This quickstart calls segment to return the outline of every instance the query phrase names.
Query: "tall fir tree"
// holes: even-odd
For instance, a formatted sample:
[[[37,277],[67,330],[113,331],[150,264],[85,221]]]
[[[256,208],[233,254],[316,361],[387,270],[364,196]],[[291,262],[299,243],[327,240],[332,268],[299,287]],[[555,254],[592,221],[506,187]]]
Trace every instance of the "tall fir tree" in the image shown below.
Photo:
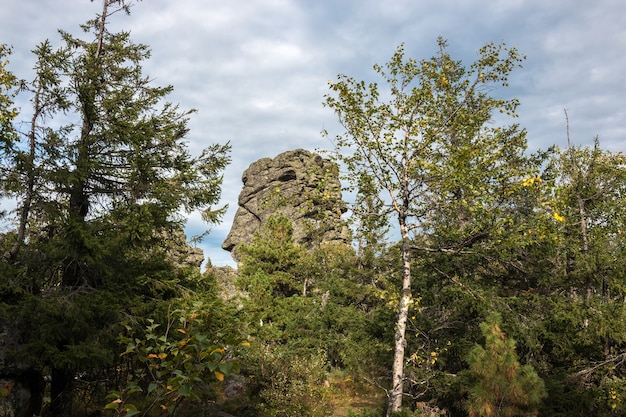
[[[125,314],[145,313],[161,301],[181,294],[181,273],[173,268],[162,243],[172,231],[181,229],[185,219],[182,213],[200,210],[207,223],[217,222],[224,210],[213,207],[219,200],[223,170],[229,161],[229,145],[212,144],[196,157],[190,154],[186,141],[188,119],[194,111],[184,111],[166,99],[174,87],[155,87],[140,66],[151,55],[148,46],[132,42],[128,31],[113,33],[108,30],[109,18],[118,11],[130,12],[131,1],[103,0],[101,13],[82,26],[85,39],[60,30],[63,46],[55,51],[48,40],[36,47],[35,79],[23,88],[32,94],[32,116],[28,131],[18,134],[10,141],[3,135],[2,184],[4,194],[17,200],[16,232],[3,248],[13,294],[21,294],[8,301],[8,308],[20,323],[23,342],[19,353],[38,371],[49,370],[51,377],[51,396],[50,415],[70,416],[77,373],[101,372],[115,364],[114,324]]]

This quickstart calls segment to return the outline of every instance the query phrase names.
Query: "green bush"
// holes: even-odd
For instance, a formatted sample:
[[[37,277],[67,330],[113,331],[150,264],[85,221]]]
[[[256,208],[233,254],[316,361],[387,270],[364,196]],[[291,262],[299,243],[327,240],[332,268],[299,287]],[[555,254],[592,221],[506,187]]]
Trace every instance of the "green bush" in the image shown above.
[[[160,409],[174,416],[182,402],[192,403],[201,401],[211,394],[210,381],[221,381],[239,366],[238,357],[241,347],[248,345],[238,334],[216,328],[216,308],[196,300],[190,305],[171,311],[168,316],[168,323],[163,327],[150,318],[142,336],[136,333],[132,326],[126,325],[127,334],[120,337],[120,341],[127,347],[122,356],[129,358],[127,385],[119,391],[112,391],[108,397],[110,401],[105,407],[116,415],[128,417],[139,414],[144,415],[154,409]]]
[[[259,417],[303,416],[312,417],[323,417],[332,415],[332,408],[330,402],[330,391],[325,385],[327,374],[324,352],[307,355],[297,355],[286,352],[274,345],[265,345],[250,351],[251,355],[246,359],[248,375],[250,382],[249,392],[253,397],[257,395]]]

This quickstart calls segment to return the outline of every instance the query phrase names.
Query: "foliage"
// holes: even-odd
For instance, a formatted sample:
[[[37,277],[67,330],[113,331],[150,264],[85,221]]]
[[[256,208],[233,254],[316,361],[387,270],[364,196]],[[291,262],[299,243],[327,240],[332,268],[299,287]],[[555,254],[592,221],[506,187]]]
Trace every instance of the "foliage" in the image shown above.
[[[582,414],[611,415],[619,412],[622,406],[619,400],[624,395],[614,387],[626,379],[626,370],[623,365],[623,349],[625,344],[623,320],[626,315],[626,308],[623,303],[625,271],[621,262],[624,252],[624,238],[622,232],[624,214],[622,202],[626,183],[625,159],[622,153],[602,150],[597,139],[591,147],[574,147],[570,142],[567,149],[557,151],[547,168],[550,175],[553,216],[559,214],[551,256],[553,266],[551,278],[543,286],[545,296],[544,307],[550,314],[545,314],[542,326],[537,326],[542,355],[551,374],[545,378],[547,385],[553,386],[556,394],[550,404],[545,406],[545,412],[554,415],[571,415],[573,401]]]
[[[554,180],[554,214],[562,225],[559,251],[569,283],[602,296],[607,300],[612,298],[611,290],[617,298],[624,289],[618,279],[613,283],[611,277],[624,273],[616,261],[621,257],[623,246],[622,227],[625,213],[623,205],[618,203],[626,190],[626,158],[623,154],[601,150],[597,137],[593,147],[580,148],[570,147],[557,153],[552,160],[549,169],[556,173]]]
[[[253,294],[255,304],[268,305],[271,298],[276,297],[288,297],[293,295],[306,293],[305,276],[296,276],[299,272],[296,267],[299,259],[305,253],[305,249],[293,242],[293,226],[287,217],[280,215],[269,219],[263,227],[262,233],[257,233],[250,245],[243,245],[237,249],[241,252],[242,264],[238,280],[238,286]]]
[[[120,337],[120,343],[126,347],[122,354],[130,367],[126,385],[122,391],[113,391],[108,396],[111,401],[104,408],[115,411],[115,415],[130,416],[138,414],[147,415],[154,408],[164,410],[170,415],[175,415],[178,408],[183,401],[192,402],[199,401],[209,392],[207,375],[211,375],[216,381],[222,381],[238,368],[237,358],[242,347],[250,345],[236,331],[236,323],[229,323],[229,328],[223,329],[215,322],[223,319],[214,306],[195,301],[186,307],[173,310],[168,315],[168,321],[164,328],[152,319],[148,319],[143,335],[134,334],[133,325],[125,325],[126,333]]]
[[[327,375],[327,367],[323,352],[303,354],[296,357],[288,351],[278,346],[262,342],[245,360],[246,366],[245,373],[253,376],[249,390],[253,394],[258,396],[256,407],[261,417],[276,417],[288,415],[294,415],[316,417],[330,416],[332,412],[330,405],[329,389],[324,385]]]
[[[153,316],[172,299],[200,286],[197,273],[174,266],[164,244],[170,233],[181,232],[185,214],[199,209],[208,223],[217,222],[225,209],[212,207],[218,203],[222,178],[221,173],[229,161],[229,145],[210,145],[197,156],[191,155],[185,139],[190,112],[166,100],[173,87],[154,87],[140,65],[151,55],[148,46],[131,42],[130,32],[113,33],[108,30],[109,18],[119,10],[130,11],[128,1],[103,1],[102,13],[82,26],[83,38],[60,30],[63,46],[55,49],[47,39],[35,48],[34,80],[21,82],[19,93],[30,95],[31,112],[18,115],[11,105],[17,80],[5,70],[6,47],[2,47],[0,114],[1,130],[0,184],[2,196],[17,201],[15,216],[7,218],[13,228],[2,240],[2,309],[10,314],[6,319],[19,326],[21,345],[11,353],[35,373],[51,375],[49,415],[70,417],[79,382],[102,393],[118,380],[109,377],[116,368],[119,349],[113,336],[122,317]],[[17,124],[19,115],[28,119],[27,123]],[[27,126],[24,132],[16,126]]]
[[[270,219],[248,245],[241,245],[238,250],[242,260],[237,284],[248,293],[242,300],[242,320],[251,323],[250,330],[254,346],[261,346],[261,353],[255,350],[243,362],[242,367],[255,383],[262,401],[258,406],[265,413],[280,413],[286,405],[283,401],[292,401],[292,407],[311,407],[315,404],[321,405],[327,395],[323,383],[330,368],[344,369],[356,377],[374,380],[380,377],[380,364],[384,359],[384,345],[381,339],[389,334],[380,335],[374,322],[376,309],[380,303],[377,293],[371,285],[371,276],[360,276],[357,269],[358,261],[353,250],[347,245],[323,245],[309,252],[293,242],[291,224],[287,218],[281,216]],[[319,415],[329,409],[316,407],[307,411]],[[288,398],[300,398],[293,401]]]
[[[349,409],[346,415],[348,417],[380,417],[382,414],[382,410],[378,410],[369,408],[365,408],[358,411],[350,410]]]
[[[16,93],[16,89],[18,85],[18,79],[7,69],[8,59],[12,51],[8,46],[0,43],[0,143],[2,151],[0,162],[5,157],[7,149],[9,149],[15,139],[16,133],[14,129],[13,122],[17,116],[18,112],[14,106],[13,99]],[[4,180],[4,174],[3,172],[1,179]]]
[[[349,171],[346,177],[351,190],[367,194],[368,198],[359,199],[356,214],[365,214],[360,223],[366,238],[385,231],[383,219],[390,225],[390,215],[396,216],[393,230],[399,234],[401,242],[402,274],[401,291],[397,311],[394,359],[387,415],[400,409],[403,395],[406,331],[409,312],[417,297],[412,292],[413,256],[416,251],[422,255],[437,252],[456,254],[481,248],[481,244],[495,245],[497,235],[508,229],[517,208],[514,203],[523,178],[536,175],[540,158],[527,158],[524,154],[526,146],[525,132],[515,125],[502,128],[489,125],[495,112],[515,117],[518,100],[496,98],[490,94],[494,87],[507,86],[510,73],[525,58],[514,48],[489,44],[480,49],[477,60],[467,68],[453,59],[447,51],[447,42],[438,38],[439,53],[431,59],[419,61],[405,57],[402,44],[385,66],[375,65],[374,69],[385,82],[385,91],[375,83],[366,84],[344,75],[329,85],[334,94],[327,95],[325,104],[334,110],[346,132],[335,137],[336,153],[332,156]],[[368,213],[367,207],[378,210]],[[370,219],[378,216],[377,223]]]
[[[287,344],[296,349],[313,350],[322,346],[333,351],[328,335],[340,339],[340,334],[326,326],[335,326],[336,321],[359,317],[350,304],[363,301],[343,298],[355,295],[362,299],[367,297],[367,288],[353,284],[346,277],[346,263],[350,255],[345,246],[328,246],[309,252],[293,242],[291,223],[285,216],[270,218],[262,231],[255,236],[249,245],[242,245],[239,249],[242,260],[237,283],[249,296],[242,300],[246,320],[253,324],[252,334],[265,342]],[[344,308],[349,309],[353,314],[337,311]],[[336,323],[338,327],[349,327]]]
[[[544,384],[531,365],[520,365],[517,358],[514,340],[506,337],[505,333],[500,329],[498,316],[493,316],[485,323],[481,324],[481,329],[486,342],[484,347],[477,345],[472,350],[468,358],[469,366],[469,374],[475,381],[469,390],[469,398],[467,406],[470,417],[512,416],[533,416],[537,414],[537,407],[546,394]]]
[[[83,26],[84,31],[93,35],[93,41],[86,41],[61,31],[65,46],[54,51],[49,41],[45,41],[35,49],[37,59],[35,80],[26,85],[33,96],[33,114],[29,131],[21,135],[27,146],[16,143],[7,148],[8,175],[3,182],[4,191],[10,196],[21,197],[32,218],[36,216],[39,227],[31,230],[34,239],[41,227],[52,228],[56,236],[64,236],[66,273],[62,275],[64,285],[79,285],[87,278],[73,275],[78,273],[73,265],[79,265],[100,250],[86,235],[91,232],[85,222],[95,223],[104,220],[98,227],[106,227],[111,214],[117,220],[127,217],[131,219],[149,212],[152,222],[140,229],[128,230],[131,240],[153,235],[155,227],[166,228],[176,221],[179,210],[202,209],[205,220],[212,222],[218,220],[223,209],[213,210],[209,207],[219,199],[220,173],[228,162],[228,145],[211,145],[197,157],[190,156],[184,139],[190,112],[181,111],[178,106],[165,101],[173,87],[153,87],[150,80],[142,72],[141,62],[149,57],[150,52],[147,46],[133,43],[128,32],[110,33],[107,29],[107,18],[113,13],[112,2],[105,2],[104,13]],[[125,231],[132,225],[115,224],[118,230]]]

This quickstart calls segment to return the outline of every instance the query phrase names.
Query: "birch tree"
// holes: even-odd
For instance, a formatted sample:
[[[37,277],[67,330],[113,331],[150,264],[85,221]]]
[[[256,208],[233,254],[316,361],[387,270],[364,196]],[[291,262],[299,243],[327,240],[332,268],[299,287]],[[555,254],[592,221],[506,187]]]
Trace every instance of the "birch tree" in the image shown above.
[[[494,228],[503,226],[501,218],[507,205],[507,189],[511,195],[524,176],[531,175],[531,165],[524,155],[526,147],[525,132],[516,125],[499,127],[492,123],[494,114],[515,117],[518,100],[494,97],[493,93],[500,87],[507,86],[509,75],[524,59],[517,49],[489,43],[479,50],[477,60],[468,67],[453,59],[447,50],[447,42],[439,37],[437,54],[431,58],[419,61],[405,57],[404,46],[400,45],[386,65],[373,65],[383,82],[381,86],[342,75],[329,85],[331,92],[325,96],[325,105],[335,111],[345,131],[334,137],[334,159],[347,170],[346,180],[351,190],[358,190],[360,184],[367,183],[372,196],[379,201],[380,212],[364,214],[385,218],[400,237],[402,264],[402,282],[398,302],[391,384],[388,390],[388,416],[401,408],[405,381],[404,374],[407,318],[419,295],[412,292],[412,257],[433,251],[457,253],[489,237]],[[441,215],[455,216],[456,237],[447,239],[436,239],[442,225]]]

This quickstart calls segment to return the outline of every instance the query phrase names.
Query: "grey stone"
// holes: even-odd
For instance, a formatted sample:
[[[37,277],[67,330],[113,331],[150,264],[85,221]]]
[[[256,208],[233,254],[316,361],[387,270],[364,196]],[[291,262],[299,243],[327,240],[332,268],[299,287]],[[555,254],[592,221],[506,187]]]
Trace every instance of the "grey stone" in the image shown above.
[[[164,243],[166,251],[170,259],[176,268],[196,268],[199,270],[204,260],[204,254],[202,249],[190,245],[187,241],[184,231],[180,229],[173,229],[164,239]]]
[[[246,293],[236,288],[235,284],[238,274],[237,269],[227,266],[212,266],[211,271],[215,277],[219,293],[220,298],[224,300],[230,300],[246,296]]]
[[[340,217],[347,209],[342,197],[337,165],[315,153],[300,149],[282,153],[274,158],[263,158],[253,163],[242,175],[243,187],[238,200],[238,208],[229,234],[221,247],[231,252],[234,260],[238,261],[237,246],[242,243],[249,243],[255,232],[259,231],[264,224],[272,215],[281,214],[290,219],[293,224],[295,242],[310,247],[327,242],[349,242],[350,233],[345,221]]]

